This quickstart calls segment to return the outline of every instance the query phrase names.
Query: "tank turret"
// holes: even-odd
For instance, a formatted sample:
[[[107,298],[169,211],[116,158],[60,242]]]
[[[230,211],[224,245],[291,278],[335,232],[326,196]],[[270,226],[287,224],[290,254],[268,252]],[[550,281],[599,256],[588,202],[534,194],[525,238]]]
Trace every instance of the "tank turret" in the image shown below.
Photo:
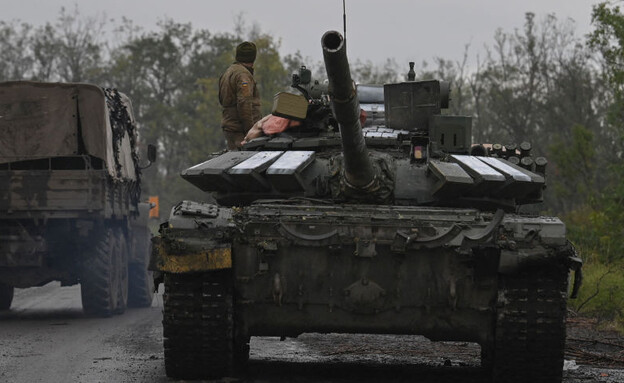
[[[340,132],[344,158],[344,173],[345,181],[352,186],[364,190],[374,190],[375,176],[366,145],[360,122],[360,107],[355,84],[352,80],[346,52],[346,46],[345,41],[341,34],[335,31],[328,31],[323,36],[321,40],[325,65],[329,83],[329,91],[333,113],[340,126]]]
[[[442,111],[449,107],[450,91],[448,82],[437,80],[416,80],[412,62],[406,82],[370,85],[355,85],[351,77],[344,38],[336,30],[323,34],[321,41],[328,82],[313,80],[311,71],[304,66],[293,76],[291,85],[300,95],[281,92],[275,96],[273,112],[275,116],[297,119],[300,123],[279,134],[270,134],[249,140],[240,151],[215,153],[204,162],[183,171],[181,176],[201,189],[211,193],[218,203],[229,206],[245,206],[262,199],[289,198],[310,198],[341,202],[430,206],[475,207],[491,211],[499,208],[514,212],[520,205],[541,202],[541,192],[545,185],[543,166],[536,167],[527,149],[516,152],[516,145],[494,146],[496,150],[488,150],[483,146],[474,147],[471,143],[472,117],[451,115]]]

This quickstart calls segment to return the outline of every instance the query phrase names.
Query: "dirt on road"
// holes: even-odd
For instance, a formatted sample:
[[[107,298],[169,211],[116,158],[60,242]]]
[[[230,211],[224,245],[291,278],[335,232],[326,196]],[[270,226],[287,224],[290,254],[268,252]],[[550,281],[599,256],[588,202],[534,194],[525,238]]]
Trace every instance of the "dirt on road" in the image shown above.
[[[153,307],[146,309],[129,309],[125,314],[109,318],[90,318],[83,314],[80,301],[80,288],[76,286],[62,288],[55,282],[40,288],[17,289],[11,310],[0,314],[0,382],[141,382],[156,381],[163,376],[161,338],[161,331],[158,318],[162,315],[156,299]]]
[[[56,282],[43,287],[17,290],[12,310],[0,313],[0,382],[172,382],[165,375],[162,347],[162,295],[157,295],[150,309],[130,309],[123,315],[110,318],[89,318],[82,313],[79,286],[61,288]],[[335,383],[364,382],[488,382],[487,376],[479,365],[479,345],[462,342],[433,342],[418,336],[319,334],[304,334],[295,339],[252,337],[249,368],[237,379],[226,379],[221,381],[245,381],[257,383],[294,382],[308,383],[317,382]],[[565,383],[624,382],[624,337],[611,331],[597,331],[595,321],[573,317],[568,324],[568,344],[564,377]]]

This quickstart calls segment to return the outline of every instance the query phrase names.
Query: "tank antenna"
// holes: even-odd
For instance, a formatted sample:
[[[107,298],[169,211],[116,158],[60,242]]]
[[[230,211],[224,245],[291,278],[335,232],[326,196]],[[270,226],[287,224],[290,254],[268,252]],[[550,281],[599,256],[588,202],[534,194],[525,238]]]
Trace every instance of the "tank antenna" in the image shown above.
[[[346,19],[346,4],[345,6],[346,0],[343,0],[343,33],[345,41],[346,41],[347,34]]]

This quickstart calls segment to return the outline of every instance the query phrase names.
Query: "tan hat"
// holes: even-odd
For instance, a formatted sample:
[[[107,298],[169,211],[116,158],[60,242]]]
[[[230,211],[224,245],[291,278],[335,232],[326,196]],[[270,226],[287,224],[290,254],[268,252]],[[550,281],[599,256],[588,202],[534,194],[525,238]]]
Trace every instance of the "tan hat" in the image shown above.
[[[243,63],[253,63],[256,58],[257,50],[256,45],[252,42],[245,41],[240,44],[236,47],[236,61]]]

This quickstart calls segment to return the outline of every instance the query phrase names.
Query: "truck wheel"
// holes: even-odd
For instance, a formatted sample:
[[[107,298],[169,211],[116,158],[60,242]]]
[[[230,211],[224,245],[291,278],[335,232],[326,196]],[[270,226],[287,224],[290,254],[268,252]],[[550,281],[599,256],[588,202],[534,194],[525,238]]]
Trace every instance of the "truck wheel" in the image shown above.
[[[83,274],[81,278],[81,293],[83,309],[86,314],[95,316],[108,317],[115,313],[120,300],[121,274],[119,265],[123,256],[121,249],[120,242],[115,237],[113,229],[109,228],[99,235],[91,249],[83,269]]]
[[[147,270],[147,265],[138,263],[133,263],[129,265],[129,288],[128,305],[131,307],[139,307],[137,308],[151,307],[154,294],[153,272]]]
[[[0,283],[0,311],[7,310],[10,308],[13,298],[14,293],[14,289],[13,286],[9,286],[5,284]]]
[[[150,307],[154,296],[154,289],[153,272],[148,270],[149,259],[151,252],[151,242],[147,232],[147,238],[143,238],[141,233],[139,238],[135,238],[133,249],[133,258],[139,260],[129,264],[129,290],[128,303],[130,307]]]
[[[237,342],[234,338],[234,312],[232,271],[228,270],[196,274],[165,274],[164,315],[163,320],[165,365],[167,376],[177,379],[208,379],[229,376],[235,371],[239,371],[245,358],[241,353],[248,352],[245,341]]]
[[[493,355],[492,346],[488,344],[482,344],[481,347],[481,368],[486,371],[491,371],[493,366]]]
[[[129,296],[129,277],[128,254],[127,242],[123,231],[119,229],[115,231],[117,240],[119,245],[119,256],[115,258],[116,265],[115,269],[118,274],[118,278],[119,286],[117,292],[117,301],[115,309],[115,314],[120,314],[124,313],[126,308],[127,308]]]
[[[494,344],[492,350],[492,366],[493,382],[561,382],[564,357],[566,300],[567,294],[567,269],[544,268],[540,270],[528,270],[517,275],[502,276],[499,282],[499,296]]]

